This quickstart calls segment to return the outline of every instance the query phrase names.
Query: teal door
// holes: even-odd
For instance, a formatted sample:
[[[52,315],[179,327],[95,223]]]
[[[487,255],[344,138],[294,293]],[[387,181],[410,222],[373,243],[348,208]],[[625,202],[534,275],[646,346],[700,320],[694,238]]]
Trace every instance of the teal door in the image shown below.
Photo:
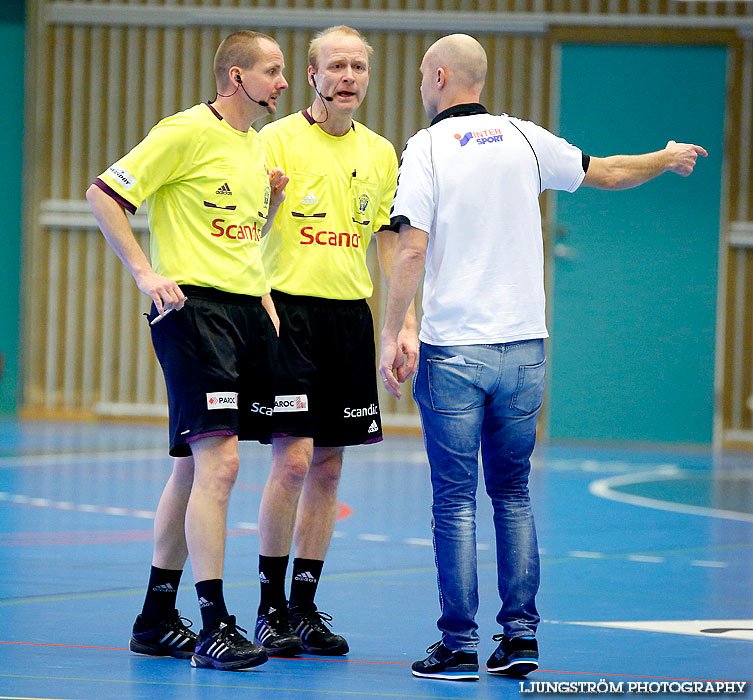
[[[550,436],[556,438],[705,443],[712,441],[715,341],[726,64],[726,48],[713,46],[566,45],[562,47],[560,135],[593,156],[642,153],[661,149],[669,139],[700,144],[710,152],[688,179],[668,173],[639,188],[615,193],[583,188],[572,194],[558,193],[552,247],[553,288],[550,294]]]
[[[22,172],[24,69],[24,3],[18,0],[0,5],[0,44],[3,48],[4,59],[0,68],[0,93],[5,107],[0,112],[0,131],[4,140],[3,156],[0,160],[0,209],[3,213],[3,224],[0,239],[2,243],[2,254],[0,260],[0,415],[16,413],[19,390],[20,316],[21,248],[22,234]]]

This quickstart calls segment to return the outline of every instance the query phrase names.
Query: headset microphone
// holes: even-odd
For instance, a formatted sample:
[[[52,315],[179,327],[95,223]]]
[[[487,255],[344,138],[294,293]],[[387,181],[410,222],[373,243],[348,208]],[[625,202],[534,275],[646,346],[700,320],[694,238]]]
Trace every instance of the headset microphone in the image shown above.
[[[237,74],[235,77],[236,82],[238,83],[240,87],[246,95],[248,99],[262,107],[268,107],[269,103],[266,101],[260,101],[256,100],[250,96],[243,85],[241,75]]]
[[[316,84],[314,76],[312,75],[311,77],[313,86],[316,92],[322,100],[327,100],[325,101],[331,102],[333,101],[333,97],[329,96],[323,96],[317,87]]]

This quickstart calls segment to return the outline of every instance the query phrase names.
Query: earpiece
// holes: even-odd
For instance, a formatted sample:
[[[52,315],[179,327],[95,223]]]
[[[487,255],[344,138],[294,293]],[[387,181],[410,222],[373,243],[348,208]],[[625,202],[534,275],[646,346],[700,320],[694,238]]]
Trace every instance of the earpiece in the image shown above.
[[[236,74],[235,79],[239,84],[242,83],[242,79],[240,74]]]

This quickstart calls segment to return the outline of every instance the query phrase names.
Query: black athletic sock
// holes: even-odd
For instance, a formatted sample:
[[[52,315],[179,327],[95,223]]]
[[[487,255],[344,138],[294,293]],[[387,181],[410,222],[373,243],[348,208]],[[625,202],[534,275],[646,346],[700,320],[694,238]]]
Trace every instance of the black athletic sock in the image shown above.
[[[285,578],[290,556],[272,557],[259,555],[260,602],[258,613],[265,614],[272,608],[280,609],[286,607],[285,586]]]
[[[314,599],[324,563],[322,560],[316,560],[300,558],[295,558],[293,564],[292,580],[290,594],[290,607],[312,607],[314,604]]]
[[[211,579],[198,582],[195,585],[199,601],[202,619],[202,626],[204,630],[218,629],[221,618],[228,616],[228,612],[225,604],[223,592],[223,583],[222,579]]]
[[[179,584],[183,571],[163,569],[152,566],[146,595],[141,615],[149,621],[161,621],[167,619],[175,608]]]

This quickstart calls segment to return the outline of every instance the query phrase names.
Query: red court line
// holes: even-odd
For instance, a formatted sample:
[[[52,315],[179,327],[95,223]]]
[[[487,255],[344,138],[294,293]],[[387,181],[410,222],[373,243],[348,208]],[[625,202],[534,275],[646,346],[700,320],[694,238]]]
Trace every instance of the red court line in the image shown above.
[[[41,647],[67,648],[82,649],[102,650],[125,651],[131,651],[128,649],[121,648],[103,647],[93,646],[73,645],[42,643],[22,642],[0,641],[0,644],[13,645],[38,646]]]
[[[538,669],[536,673],[566,674],[577,675],[585,675],[605,677],[632,678],[656,680],[719,683],[728,681],[712,679],[681,678],[627,674],[619,674],[604,672],[567,671]],[[329,657],[290,657],[286,658],[270,657],[274,661],[309,661],[377,665],[395,665],[408,666],[411,662],[370,661],[351,659],[337,659]],[[124,651],[131,652],[125,648],[119,648],[92,646],[43,643],[0,641],[0,644],[13,645],[21,645],[45,647],[82,649]],[[753,681],[747,681],[746,685],[753,685]],[[480,669],[486,669],[482,665]]]

